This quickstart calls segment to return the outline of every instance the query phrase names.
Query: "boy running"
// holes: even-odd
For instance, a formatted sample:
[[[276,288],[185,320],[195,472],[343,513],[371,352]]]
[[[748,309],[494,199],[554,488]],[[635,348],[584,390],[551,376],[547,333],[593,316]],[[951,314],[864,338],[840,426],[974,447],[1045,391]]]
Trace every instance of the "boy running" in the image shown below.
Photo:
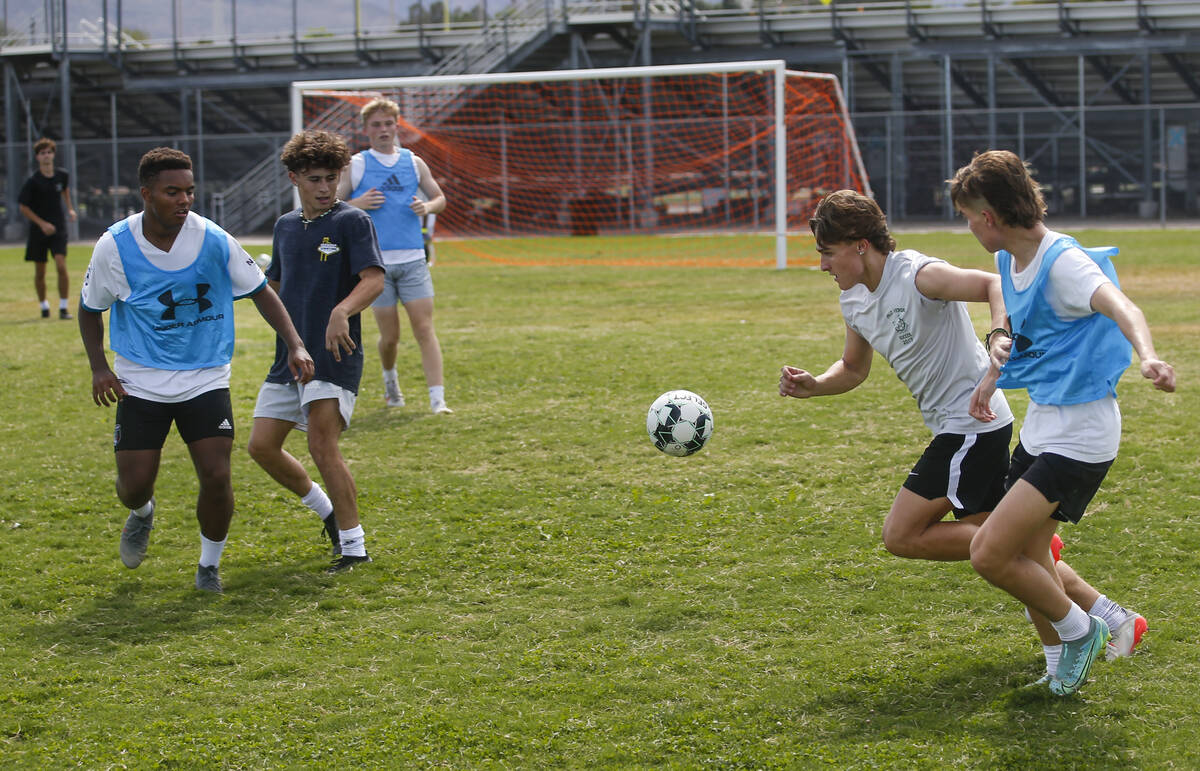
[[[138,568],[146,554],[155,511],[154,489],[165,439],[173,422],[187,446],[200,484],[195,514],[200,524],[201,552],[195,580],[196,589],[222,592],[218,570],[235,505],[231,483],[231,453],[234,429],[229,387],[234,338],[233,300],[249,296],[280,337],[285,376],[304,382],[313,375],[313,364],[282,303],[252,258],[216,224],[190,211],[195,193],[191,159],[179,150],[162,147],[146,152],[137,169],[145,210],[111,226],[97,243],[82,286],[78,323],[92,372],[92,396],[97,405],[117,404],[114,437],[118,498],[130,510],[118,547],[123,564]],[[103,311],[111,309],[110,344],[116,356],[111,370],[103,346]]]
[[[897,250],[883,213],[873,199],[850,190],[841,190],[822,199],[809,223],[821,257],[821,269],[831,274],[842,291],[840,301],[846,329],[843,356],[819,376],[788,365],[781,370],[780,394],[800,398],[841,394],[865,382],[876,350],[886,359],[916,399],[925,423],[935,436],[900,488],[883,524],[884,546],[896,556],[933,560],[968,560],[971,540],[1003,494],[1013,417],[1003,394],[996,391],[989,404],[996,418],[985,423],[968,414],[972,392],[987,369],[987,357],[975,334],[964,302],[989,302],[995,325],[1005,318],[998,275],[962,269],[911,250]],[[1057,565],[1073,596],[1104,615],[1113,628],[1122,630],[1110,656],[1128,656],[1136,643],[1133,620],[1142,618],[1111,602],[1080,578],[1064,562]],[[1049,671],[1053,671],[1060,642],[1044,623],[1041,632]],[[1049,568],[1051,557],[1048,547],[1035,557]],[[952,511],[956,521],[942,521]]]
[[[350,422],[363,369],[360,313],[382,292],[384,272],[370,216],[336,199],[339,175],[350,157],[343,139],[325,131],[305,131],[291,137],[280,156],[299,195],[301,207],[280,217],[274,228],[273,259],[265,274],[291,314],[302,338],[314,353],[315,373],[310,383],[298,383],[288,376],[283,341],[277,341],[276,358],[258,396],[248,450],[253,458],[275,480],[298,496],[323,519],[336,557],[327,572],[336,573],[370,562],[359,517],[355,482],[339,448],[340,436]],[[307,432],[308,449],[329,493],[313,482],[302,464],[282,447],[287,436],[293,428]]]
[[[1042,223],[1046,210],[1040,188],[1021,159],[1007,150],[980,153],[949,180],[952,201],[981,245],[995,256],[1008,318],[996,320],[987,340],[991,367],[971,398],[971,415],[982,421],[995,421],[997,414],[991,405],[995,388],[1026,388],[1030,402],[1007,480],[1007,492],[971,542],[971,561],[978,574],[1024,603],[1037,617],[1048,619],[1063,642],[1061,656],[1048,685],[1056,695],[1070,695],[1081,687],[1110,634],[1108,625],[1073,602],[1045,566],[1029,556],[1045,552],[1060,522],[1078,523],[1116,457],[1122,424],[1114,388],[1137,350],[1142,375],[1161,391],[1175,391],[1175,370],[1157,356],[1144,314],[1119,288],[1111,259],[1116,249],[1085,250],[1070,237],[1050,230]]]

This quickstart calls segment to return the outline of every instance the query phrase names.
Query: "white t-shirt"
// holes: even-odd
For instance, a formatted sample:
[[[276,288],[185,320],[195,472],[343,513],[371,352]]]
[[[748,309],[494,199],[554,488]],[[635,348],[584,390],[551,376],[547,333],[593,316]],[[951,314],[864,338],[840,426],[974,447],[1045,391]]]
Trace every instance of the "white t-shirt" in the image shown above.
[[[231,369],[229,365],[189,370],[169,370],[147,367],[114,353],[114,371],[128,394],[148,400],[171,403],[185,401],[212,390],[229,386]],[[81,289],[81,301],[86,308],[96,311],[108,310],[115,301],[128,299],[131,292],[115,241],[106,230],[95,246]],[[206,230],[206,220],[193,212],[188,217],[168,253],[164,252],[145,239],[142,226],[143,213],[138,213],[128,218],[129,229],[143,254],[152,265],[164,271],[176,271],[187,267],[197,258]],[[266,281],[262,271],[251,257],[233,237],[229,235],[229,270],[234,298],[254,293]]]
[[[1033,456],[1050,451],[1079,461],[1097,463],[1115,459],[1119,449],[1121,429],[1121,414],[1115,397],[1107,396],[1094,401],[1070,405],[1043,405],[1030,401],[1020,432],[1021,444]],[[1078,248],[1070,247],[1062,252],[1051,267],[1043,295],[1057,316],[1063,320],[1078,319],[1092,314],[1091,299],[1097,289],[1110,281],[1097,264]],[[1010,273],[1012,281],[1018,292],[1027,289],[1038,274],[1045,253],[1063,234],[1051,231],[1044,237],[1033,260],[1023,271]]]
[[[943,433],[971,434],[991,431],[1012,423],[1013,417],[1003,393],[997,390],[989,403],[997,418],[988,424],[976,420],[968,414],[970,395],[988,368],[987,356],[977,336],[964,303],[931,299],[921,294],[915,284],[918,271],[928,264],[941,261],[912,250],[903,250],[888,254],[880,282],[873,292],[860,283],[840,295],[841,310],[847,325],[862,337],[886,359],[917,401],[925,424],[935,435]]]
[[[398,265],[425,259],[424,248],[418,249],[399,249],[381,250],[381,255],[385,265]],[[364,173],[365,163],[361,153],[356,153],[351,157],[350,166],[350,190],[356,190],[361,181]],[[369,148],[366,152],[371,153],[378,162],[385,167],[392,167],[400,160],[400,153],[384,154]],[[413,171],[419,178],[419,174],[416,164],[416,156],[412,155]],[[374,215],[373,211],[368,210],[368,214]]]

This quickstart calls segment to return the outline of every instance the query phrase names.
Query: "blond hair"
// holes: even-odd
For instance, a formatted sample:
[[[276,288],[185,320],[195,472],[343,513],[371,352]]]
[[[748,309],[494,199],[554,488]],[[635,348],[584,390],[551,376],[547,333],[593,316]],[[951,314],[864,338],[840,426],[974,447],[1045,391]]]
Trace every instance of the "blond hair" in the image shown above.
[[[383,111],[395,118],[399,118],[400,112],[399,105],[393,100],[383,97],[379,97],[372,100],[362,107],[360,111],[360,117],[364,125],[371,115],[376,112]]]

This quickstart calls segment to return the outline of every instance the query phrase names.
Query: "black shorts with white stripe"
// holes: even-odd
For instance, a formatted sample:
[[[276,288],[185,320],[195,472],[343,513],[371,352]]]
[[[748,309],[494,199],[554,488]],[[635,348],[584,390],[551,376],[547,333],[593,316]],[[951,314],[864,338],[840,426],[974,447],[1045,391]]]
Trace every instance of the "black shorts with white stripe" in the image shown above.
[[[948,498],[957,518],[984,512],[990,512],[1003,496],[1005,489],[1004,483],[1009,467],[1009,446],[1012,435],[1012,423],[994,430],[975,434],[938,434],[932,440],[905,480],[903,487],[928,500]]]

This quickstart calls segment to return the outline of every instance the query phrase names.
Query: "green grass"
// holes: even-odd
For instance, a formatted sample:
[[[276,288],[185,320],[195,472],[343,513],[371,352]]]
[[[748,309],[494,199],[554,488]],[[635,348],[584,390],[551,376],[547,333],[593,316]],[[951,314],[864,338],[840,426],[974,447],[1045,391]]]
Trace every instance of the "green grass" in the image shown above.
[[[1123,284],[1150,319],[1159,353],[1178,368],[1180,392],[1156,393],[1131,372],[1122,384],[1123,451],[1084,522],[1064,529],[1070,561],[1103,592],[1146,615],[1151,629],[1136,657],[1093,669],[1093,680],[1077,698],[1057,699],[1019,689],[1041,670],[1040,649],[1017,604],[962,565],[895,559],[879,543],[880,522],[899,484],[928,440],[912,400],[880,359],[868,383],[843,397],[800,402],[776,396],[777,368],[786,362],[820,370],[841,353],[842,330],[833,281],[816,270],[615,264],[605,239],[577,239],[568,265],[504,265],[484,243],[439,243],[437,316],[454,416],[429,416],[414,345],[405,338],[399,370],[410,408],[385,410],[369,318],[367,374],[343,448],[357,479],[373,566],[333,578],[319,572],[327,560],[317,519],[255,466],[244,451],[255,395],[273,352],[272,336],[250,303],[239,303],[233,394],[239,433],[233,460],[237,511],[222,567],[226,595],[202,596],[191,587],[198,550],[194,474],[176,433],[167,440],[157,491],[159,510],[148,559],[136,572],[121,567],[116,546],[124,515],[113,491],[112,412],[91,404],[89,373],[75,324],[35,318],[30,269],[16,249],[0,250],[0,381],[8,398],[0,424],[0,755],[11,768],[266,768],[708,768],[1185,768],[1200,765],[1196,577],[1200,572],[1197,364],[1200,312],[1193,232],[1079,232],[1085,244],[1117,243]],[[702,453],[680,460],[656,452],[643,432],[645,409],[660,392],[694,389],[715,408],[716,434]],[[989,262],[969,234],[903,234],[901,244],[980,268]],[[73,246],[70,260],[76,292],[90,250]],[[730,260],[746,251],[741,239],[727,239]],[[529,254],[532,245],[508,242],[509,255]]]

